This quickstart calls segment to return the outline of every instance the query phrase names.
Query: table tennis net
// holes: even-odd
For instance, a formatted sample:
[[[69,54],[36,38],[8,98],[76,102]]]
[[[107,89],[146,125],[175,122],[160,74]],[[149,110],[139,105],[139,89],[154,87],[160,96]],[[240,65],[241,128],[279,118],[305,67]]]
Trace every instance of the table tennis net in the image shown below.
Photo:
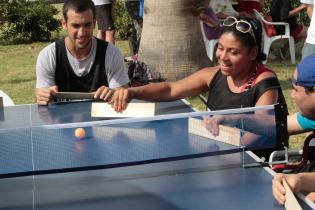
[[[58,124],[42,121],[38,124],[38,118],[32,115],[30,110],[25,107],[21,111],[21,117],[18,121],[14,121],[9,117],[11,110],[4,109],[4,120],[0,122],[0,178],[4,178],[24,176],[90,170],[102,169],[178,160],[240,152],[247,149],[257,149],[276,148],[283,143],[279,136],[279,124],[283,123],[278,121],[276,106],[265,106],[267,107],[250,108],[209,112],[196,112],[155,116],[150,118],[138,118],[99,120]],[[87,136],[81,140],[74,137],[74,130],[78,127],[84,127]],[[214,136],[213,129],[217,132]]]

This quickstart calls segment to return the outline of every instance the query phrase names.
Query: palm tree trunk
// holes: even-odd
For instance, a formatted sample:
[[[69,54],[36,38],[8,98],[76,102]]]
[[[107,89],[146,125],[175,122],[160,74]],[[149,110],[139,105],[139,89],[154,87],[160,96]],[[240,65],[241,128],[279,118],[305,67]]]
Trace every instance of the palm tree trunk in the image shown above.
[[[192,2],[195,2],[199,0],[145,0],[144,5],[144,20],[139,52],[140,60],[144,61],[155,74],[158,73],[164,79],[170,81],[180,79],[205,66],[210,66],[210,61],[206,54],[206,52],[200,28],[199,17],[192,15],[191,10]]]

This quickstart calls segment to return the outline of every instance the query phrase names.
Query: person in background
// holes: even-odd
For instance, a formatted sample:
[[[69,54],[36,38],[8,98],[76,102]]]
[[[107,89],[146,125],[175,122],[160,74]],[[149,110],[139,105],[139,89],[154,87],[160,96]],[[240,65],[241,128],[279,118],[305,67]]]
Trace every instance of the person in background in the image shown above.
[[[293,37],[295,41],[300,40],[306,38],[307,34],[307,30],[308,28],[301,24],[297,23],[296,15],[306,8],[307,7],[303,4],[302,3],[299,7],[293,8],[290,0],[272,0],[270,9],[270,13],[269,13],[272,18],[273,23],[274,22],[285,22],[289,23],[290,28],[290,32]],[[276,30],[279,35],[284,33],[284,27],[282,26],[276,26]]]
[[[215,13],[219,19],[223,19],[223,20],[229,16],[232,16],[237,17],[241,14],[235,10],[232,5],[232,1],[230,0],[210,0],[210,4],[209,5]]]
[[[139,4],[140,2],[139,9],[139,15],[142,19],[143,18],[144,10],[144,0],[140,0]]]
[[[129,43],[132,55],[134,55],[138,53],[138,51],[140,43],[141,34],[142,30],[143,20],[141,16],[140,15],[140,1],[138,0],[125,0],[125,5],[128,12],[133,21],[133,27],[131,36],[129,39]]]
[[[264,5],[264,0],[238,0],[234,7],[235,7],[236,11],[241,12],[245,12],[249,14],[252,14],[254,9],[258,11],[258,12],[262,12],[262,9]]]
[[[310,23],[309,28],[307,32],[307,37],[304,45],[302,49],[302,58],[304,58],[311,54],[315,53],[315,15],[312,15],[313,11],[314,0],[301,0],[301,3],[305,4],[307,7],[308,16],[309,16],[311,20]]]
[[[210,6],[205,6],[201,11],[199,15],[201,21],[203,21],[203,26],[205,34],[208,40],[217,39],[219,36],[220,22],[218,18]]]
[[[313,10],[313,0],[302,0],[300,1],[302,5],[303,3],[307,8],[307,12],[308,16],[311,20],[312,16]]]
[[[96,7],[96,16],[98,27],[97,38],[109,42],[113,44],[115,44],[115,29],[113,17],[112,13],[113,5],[113,0],[93,0],[94,3]]]
[[[270,16],[273,22],[285,22],[289,24],[290,31],[290,35],[294,38],[295,42],[296,43],[300,41],[304,41],[307,36],[307,32],[308,28],[304,26],[304,25],[297,22],[296,15],[306,8],[306,4],[301,4],[301,5],[295,8],[292,7],[291,2],[290,0],[272,0],[270,8],[269,16]],[[279,55],[282,60],[285,60],[286,54],[288,50],[289,46],[290,45],[286,42],[287,43],[283,43],[281,47],[277,49],[273,49],[272,51],[274,55]],[[276,31],[277,35],[285,34],[284,33],[285,29],[284,26],[275,26]],[[278,52],[277,54],[277,50],[279,50]]]
[[[54,94],[59,91],[72,92],[95,92],[94,97],[99,98],[106,101],[109,100],[115,89],[122,87],[128,87],[129,79],[126,71],[124,67],[124,61],[119,49],[112,44],[93,37],[93,31],[96,22],[95,15],[95,6],[91,0],[66,0],[63,6],[63,13],[62,26],[67,32],[67,36],[63,39],[57,41],[45,47],[38,55],[36,66],[36,90],[35,92],[37,103],[41,105],[46,105],[50,102],[55,100]]]
[[[289,134],[295,134],[310,131],[315,131],[315,59],[315,54],[306,57],[299,63],[292,76],[292,82],[293,88],[291,96],[300,111],[289,116],[288,117],[288,130]],[[279,204],[284,204],[285,200],[285,190],[283,186],[283,179],[286,179],[289,185],[294,192],[303,192],[310,193],[306,196],[314,202],[315,200],[315,163],[312,162],[294,172],[301,172],[294,174],[287,174],[279,173],[274,177],[272,185],[273,194],[275,198]],[[307,172],[313,172],[311,173],[305,173]]]

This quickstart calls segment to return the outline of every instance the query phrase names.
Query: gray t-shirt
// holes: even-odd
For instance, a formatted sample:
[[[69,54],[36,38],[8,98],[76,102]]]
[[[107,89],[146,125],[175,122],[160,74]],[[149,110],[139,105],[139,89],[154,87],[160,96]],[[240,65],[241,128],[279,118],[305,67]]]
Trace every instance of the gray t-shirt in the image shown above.
[[[112,88],[117,88],[128,84],[129,80],[127,72],[125,69],[124,64],[123,58],[118,48],[109,42],[108,45],[105,57],[105,67],[107,75],[109,87]],[[39,54],[37,59],[36,68],[36,88],[41,88],[53,86],[55,85],[55,76],[56,58],[55,49],[56,51],[55,43],[51,43],[51,44],[45,47]],[[67,54],[69,62],[76,75],[80,77],[88,74],[94,62],[96,53],[97,43],[96,39],[93,36],[91,51],[87,57],[81,60],[79,60],[71,55],[70,51],[67,48]]]

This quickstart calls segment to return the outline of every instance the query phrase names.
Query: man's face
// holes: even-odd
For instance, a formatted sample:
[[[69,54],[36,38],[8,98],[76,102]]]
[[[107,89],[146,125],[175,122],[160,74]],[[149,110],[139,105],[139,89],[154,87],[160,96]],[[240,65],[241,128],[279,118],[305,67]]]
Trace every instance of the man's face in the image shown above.
[[[76,13],[75,11],[70,9],[67,13],[68,20],[63,19],[62,24],[63,28],[68,31],[68,37],[70,42],[67,43],[71,46],[67,46],[68,48],[72,48],[75,50],[80,50],[89,49],[91,42],[93,34],[93,30],[95,26],[95,20],[93,17],[93,13],[90,9],[80,13]]]
[[[291,96],[293,100],[296,104],[302,115],[310,119],[315,120],[315,92],[314,90],[312,91],[307,90],[306,88],[298,85],[292,84],[293,86],[292,93],[291,91]],[[295,70],[293,74],[293,79],[297,80],[297,70]]]

